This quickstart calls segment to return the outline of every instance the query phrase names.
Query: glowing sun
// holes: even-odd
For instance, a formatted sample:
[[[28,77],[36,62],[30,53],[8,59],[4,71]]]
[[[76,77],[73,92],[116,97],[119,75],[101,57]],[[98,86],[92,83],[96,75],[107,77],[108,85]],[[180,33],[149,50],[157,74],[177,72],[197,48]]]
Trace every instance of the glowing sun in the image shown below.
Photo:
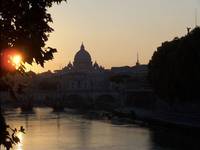
[[[12,56],[11,59],[12,65],[16,67],[14,68],[19,68],[21,64],[22,60],[22,59],[21,55],[15,54],[17,55]]]

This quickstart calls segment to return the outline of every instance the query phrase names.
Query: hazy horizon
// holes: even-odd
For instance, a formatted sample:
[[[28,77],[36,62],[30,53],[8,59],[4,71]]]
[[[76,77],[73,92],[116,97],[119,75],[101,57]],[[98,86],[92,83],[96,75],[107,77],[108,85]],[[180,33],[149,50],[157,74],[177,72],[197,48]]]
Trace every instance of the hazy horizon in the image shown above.
[[[50,36],[47,46],[55,47],[58,51],[53,60],[46,63],[44,68],[34,65],[30,70],[37,72],[41,72],[49,70],[56,70],[62,68],[69,63],[69,61],[73,62],[74,56],[79,49],[82,42],[84,42],[85,47],[91,55],[93,63],[95,61],[106,68],[114,66],[124,66],[128,65],[131,66],[135,65],[137,52],[139,53],[140,61],[143,65],[147,63],[156,49],[163,41],[171,40],[177,36],[179,37],[187,34],[186,27],[195,27],[195,9],[198,9],[198,17],[200,14],[200,0],[176,0],[172,1],[160,0],[149,1],[141,0],[126,0],[123,2],[120,0],[68,0],[68,3],[63,3],[60,5],[56,5],[48,11],[52,14],[53,21],[55,22],[51,25],[55,30]]]

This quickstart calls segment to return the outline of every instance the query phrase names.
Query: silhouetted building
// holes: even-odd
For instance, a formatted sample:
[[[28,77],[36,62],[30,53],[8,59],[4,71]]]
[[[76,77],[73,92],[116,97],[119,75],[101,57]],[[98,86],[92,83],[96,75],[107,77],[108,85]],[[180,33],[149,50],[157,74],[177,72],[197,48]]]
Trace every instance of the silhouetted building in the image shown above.
[[[104,68],[102,66],[98,65],[98,63],[97,62],[93,63],[90,55],[88,51],[86,51],[85,47],[82,42],[82,44],[79,51],[76,54],[74,58],[74,60],[73,65],[70,61],[68,65],[61,70],[57,70],[54,72],[58,73],[62,73],[60,74],[64,73],[65,74],[71,72],[79,72],[86,73],[103,72],[104,70]]]
[[[39,103],[45,103],[45,101],[54,99],[54,101],[61,100],[66,102],[78,100],[79,102],[82,99],[92,99],[93,101],[97,101],[103,99],[107,99],[113,101],[113,99],[120,102],[120,99],[125,99],[126,95],[125,93],[128,92],[140,91],[147,87],[145,81],[148,69],[147,70],[147,65],[140,65],[138,55],[137,58],[137,62],[135,66],[113,67],[110,69],[106,69],[97,63],[92,61],[92,58],[88,51],[86,50],[84,45],[82,44],[79,51],[75,55],[73,63],[69,62],[63,69],[52,72],[48,71],[49,72],[39,74],[32,83],[32,89],[28,89],[35,98]],[[121,84],[117,84],[111,81],[112,76],[116,76],[117,75],[127,75],[131,77],[128,82]]]

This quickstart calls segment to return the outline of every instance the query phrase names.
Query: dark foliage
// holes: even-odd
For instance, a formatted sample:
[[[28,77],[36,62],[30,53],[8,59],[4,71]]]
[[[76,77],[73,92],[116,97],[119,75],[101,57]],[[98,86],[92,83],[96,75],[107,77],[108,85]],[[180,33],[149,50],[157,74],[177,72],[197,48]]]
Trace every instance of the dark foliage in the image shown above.
[[[21,141],[20,140],[16,134],[19,132],[25,133],[25,129],[21,126],[19,130],[15,128],[16,129],[13,129],[9,126],[5,124],[5,122],[4,118],[0,115],[0,120],[1,124],[0,129],[0,144],[3,144],[7,150],[8,150],[13,147],[13,145],[17,144]]]
[[[182,101],[197,101],[200,97],[199,93],[200,77],[200,28],[198,26],[186,35],[180,38],[176,38],[169,42],[165,42],[159,47],[157,49],[154,53],[149,63],[149,78],[157,94],[162,98],[167,100],[171,102],[175,100]]]
[[[45,43],[48,39],[49,35],[53,30],[49,25],[49,23],[53,22],[51,16],[46,10],[51,7],[54,2],[58,4],[65,0],[0,0],[0,79],[1,81],[0,86],[1,90],[12,90],[8,88],[10,87],[6,87],[6,83],[1,83],[3,82],[2,78],[11,71],[3,67],[4,56],[5,50],[7,51],[15,49],[22,55],[24,64],[26,62],[30,64],[34,61],[44,67],[45,60],[46,61],[53,59],[53,55],[57,50],[54,48],[45,46]],[[13,130],[8,126],[6,126],[5,121],[0,112],[0,145],[2,144],[8,149],[12,148],[12,145],[18,143],[19,139],[14,135],[18,130]],[[23,64],[17,71],[24,72]],[[14,132],[10,136],[9,133],[8,131],[9,129]],[[10,139],[10,143],[5,143],[5,141],[9,141]]]
[[[47,12],[47,8],[51,7],[53,3],[59,3],[67,0],[0,0],[0,52],[2,56],[3,50],[11,48],[15,48],[20,51],[23,56],[23,61],[30,64],[34,61],[44,67],[44,62],[48,60],[53,59],[53,54],[57,51],[55,48],[47,47],[46,48],[45,43],[48,39],[49,35],[53,30],[49,25],[49,23],[53,22],[51,15]],[[0,76],[7,71],[1,67],[0,70]]]

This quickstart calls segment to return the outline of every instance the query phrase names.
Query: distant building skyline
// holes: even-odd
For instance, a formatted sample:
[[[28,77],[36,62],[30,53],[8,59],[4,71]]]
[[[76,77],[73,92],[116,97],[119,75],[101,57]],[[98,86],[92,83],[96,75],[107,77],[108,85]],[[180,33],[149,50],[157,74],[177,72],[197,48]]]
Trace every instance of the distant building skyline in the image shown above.
[[[54,21],[51,25],[55,30],[50,36],[47,46],[55,47],[59,51],[55,55],[55,59],[46,63],[44,68],[34,65],[32,67],[28,66],[27,69],[37,72],[43,72],[49,70],[55,70],[60,69],[67,65],[79,48],[80,43],[83,41],[89,52],[93,57],[93,61],[96,61],[102,64],[105,68],[110,68],[114,66],[132,66],[136,64],[137,60],[137,52],[140,56],[140,64],[147,64],[153,53],[161,44],[162,42],[171,40],[175,37],[180,37],[188,33],[187,32],[186,28],[190,27],[194,28],[196,24],[199,25],[200,0],[176,0],[172,1],[160,0],[149,1],[145,0],[126,0],[122,2],[121,0],[83,0],[68,0],[68,3],[63,3],[50,9],[49,11],[52,15]]]

